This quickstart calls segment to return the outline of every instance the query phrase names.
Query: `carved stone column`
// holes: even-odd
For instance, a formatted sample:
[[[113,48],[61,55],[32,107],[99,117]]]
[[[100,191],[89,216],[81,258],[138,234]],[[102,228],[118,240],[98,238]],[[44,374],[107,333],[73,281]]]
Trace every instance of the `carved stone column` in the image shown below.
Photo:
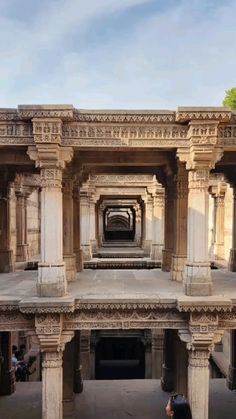
[[[62,328],[63,326],[63,319],[61,314],[44,314],[35,316],[36,333],[39,339],[41,352],[43,357],[42,364],[42,419],[63,419],[63,407],[62,403],[63,397],[63,353],[66,343],[70,342],[74,335],[74,332],[64,332]]]
[[[214,255],[216,259],[225,259],[224,244],[224,228],[225,206],[225,193],[228,185],[224,182],[220,182],[218,181],[216,186],[212,186],[210,189],[210,193],[211,193],[214,199],[214,211],[215,215],[214,219]]]
[[[174,384],[175,386],[174,377],[174,359],[173,346],[175,337],[174,335],[174,331],[167,328],[164,332],[164,345],[163,358],[164,360],[162,369],[161,386],[163,390],[163,391],[170,392],[174,390]]]
[[[74,365],[73,361],[74,353],[74,346],[75,342],[73,338],[72,340],[65,345],[65,349],[63,355],[63,414],[66,418],[67,416],[71,417],[73,415],[74,411]]]
[[[232,230],[232,248],[230,249],[229,266],[229,270],[233,272],[236,272],[236,184],[233,184],[233,211]]]
[[[16,234],[17,238],[16,255],[16,261],[20,261],[19,262],[28,260],[29,252],[28,248],[29,246],[27,242],[27,195],[25,191],[20,191],[16,190]]]
[[[37,287],[39,296],[63,296],[66,292],[66,281],[65,264],[63,260],[63,218],[62,195],[62,172],[65,167],[65,163],[72,159],[73,151],[70,147],[61,147],[62,121],[56,118],[33,118],[33,129],[36,146],[32,146],[28,147],[28,153],[31,159],[36,161],[36,167],[41,167],[41,260],[38,266],[38,282]]]
[[[145,210],[144,214],[145,220],[145,237],[143,243],[143,247],[145,256],[150,256],[152,241],[152,235],[153,237],[152,231],[153,211],[153,200],[152,196],[147,196],[146,200],[145,201]]]
[[[13,255],[13,251],[10,247],[10,188],[9,183],[1,181],[0,188],[0,273],[6,273],[14,271]],[[0,174],[2,177],[3,175],[1,172]]]
[[[189,350],[188,382],[188,397],[192,412],[193,419],[208,419],[209,392],[209,357],[210,353],[208,347],[200,344]]]
[[[92,252],[90,240],[90,213],[89,196],[87,191],[81,189],[80,194],[80,219],[81,225],[80,223],[81,233],[81,247],[83,254],[83,261],[87,261],[92,259]]]
[[[152,332],[152,378],[155,379],[160,379],[162,374],[163,357],[164,345],[164,332],[163,330],[153,329]]]
[[[83,390],[82,368],[81,363],[81,352],[80,335],[80,331],[76,330],[75,332],[74,345],[74,393],[81,393]]]
[[[153,218],[153,233],[151,251],[151,259],[154,260],[161,261],[162,259],[162,253],[164,245],[164,191],[165,190],[160,187],[156,189],[156,193],[154,197]]]
[[[91,330],[84,330],[82,331],[81,332],[81,336],[80,340],[81,346],[81,350],[80,354],[82,367],[83,375],[83,379],[90,379],[90,346]]]
[[[89,202],[90,212],[90,239],[92,251],[92,253],[96,253],[97,251],[96,229],[96,200],[94,196],[92,195],[90,198]]]
[[[230,333],[230,338],[231,336],[230,343],[230,363],[228,375],[227,380],[227,385],[230,390],[235,390],[236,388],[236,330],[231,330]]]
[[[74,185],[73,194],[73,224],[74,232],[73,236],[74,240],[74,251],[76,264],[76,268],[77,272],[81,272],[83,269],[83,258],[82,251],[80,245],[80,198],[79,185],[77,181]]]
[[[137,203],[134,208],[135,210],[135,241],[137,245],[137,246],[141,246],[142,226],[142,219],[141,208],[139,203]]]
[[[74,249],[73,226],[74,228],[73,221],[73,197],[72,199],[73,185],[72,174],[67,174],[63,179],[63,259],[65,263],[66,274],[66,278],[68,282],[76,281],[76,267]]]
[[[208,203],[209,169],[203,169],[199,170],[189,170],[189,187],[188,210],[188,257],[186,265],[185,289],[186,295],[211,295],[212,291],[212,285],[210,265],[208,253]]]
[[[178,165],[178,169],[175,181],[176,185],[175,202],[174,201],[175,209],[175,232],[174,237],[175,241],[174,246],[174,253],[172,256],[171,279],[176,281],[183,282],[183,274],[187,256],[187,224],[188,202],[188,173],[186,169],[184,164],[179,162]]]
[[[174,233],[175,229],[173,229],[175,220],[174,215],[174,183],[172,177],[168,177],[166,181],[165,188],[165,205],[164,212],[165,210],[164,221],[164,248],[162,252],[163,256],[162,257],[162,270],[168,273],[171,269],[172,257],[174,245]]]
[[[2,361],[0,371],[0,395],[8,395],[12,394],[15,390],[15,383],[14,372],[12,368],[11,361],[12,356],[11,333],[9,332],[1,332],[0,335],[0,353],[2,357]]]
[[[101,247],[103,243],[104,233],[104,218],[103,220],[104,213],[104,209],[105,209],[104,205],[100,204],[98,208],[98,243],[99,247]]]

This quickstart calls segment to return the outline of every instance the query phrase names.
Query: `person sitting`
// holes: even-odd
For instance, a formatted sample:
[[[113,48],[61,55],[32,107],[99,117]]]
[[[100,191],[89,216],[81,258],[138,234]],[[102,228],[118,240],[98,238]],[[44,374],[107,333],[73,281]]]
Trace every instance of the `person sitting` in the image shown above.
[[[174,419],[192,419],[192,416],[190,407],[188,402],[185,397],[181,394],[176,394],[172,396],[171,396],[166,406],[166,412],[167,416],[171,417]]]

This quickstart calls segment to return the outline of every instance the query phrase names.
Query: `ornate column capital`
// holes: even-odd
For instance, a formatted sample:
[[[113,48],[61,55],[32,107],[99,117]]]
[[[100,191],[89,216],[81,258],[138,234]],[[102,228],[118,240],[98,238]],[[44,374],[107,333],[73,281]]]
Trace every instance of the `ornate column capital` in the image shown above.
[[[41,352],[46,352],[59,353],[64,351],[65,345],[66,343],[71,341],[74,336],[74,331],[63,331],[63,314],[53,313],[54,314],[48,313],[50,314],[36,314],[35,318],[35,322],[36,334],[39,340]]]
[[[223,148],[220,142],[218,135],[218,129],[219,121],[207,121],[190,121],[189,126],[188,134],[189,146],[181,149],[177,149],[177,155],[180,161],[186,162],[186,168],[189,170],[203,169],[204,168],[209,170],[215,167],[216,162],[220,160],[223,155]]]

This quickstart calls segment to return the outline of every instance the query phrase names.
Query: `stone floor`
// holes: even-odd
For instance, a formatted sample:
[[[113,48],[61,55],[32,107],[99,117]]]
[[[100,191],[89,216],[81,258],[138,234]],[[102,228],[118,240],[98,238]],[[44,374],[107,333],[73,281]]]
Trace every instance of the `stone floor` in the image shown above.
[[[132,270],[108,270],[90,270],[88,269],[78,274],[77,281],[68,284],[68,295],[81,299],[116,299],[159,298],[171,298],[175,299],[184,295],[182,284],[170,280],[170,273],[163,272],[159,269],[145,270],[146,269]],[[36,289],[37,271],[21,271],[7,274],[0,274],[0,302],[4,303],[8,301],[17,301],[31,298],[36,296]],[[229,298],[236,302],[236,273],[227,271],[226,269],[212,270],[213,286],[213,299],[216,296]]]
[[[75,419],[125,419],[129,418],[140,419],[166,419],[164,407],[169,396],[161,390],[159,380],[121,380],[119,381],[84,381],[84,393],[75,396]],[[0,419],[41,419],[41,383],[36,382],[34,383],[17,383],[17,390],[13,395],[0,397]],[[229,391],[226,387],[224,379],[215,379],[210,381],[210,396],[209,419],[216,419],[231,418],[235,417],[236,405],[236,393]]]

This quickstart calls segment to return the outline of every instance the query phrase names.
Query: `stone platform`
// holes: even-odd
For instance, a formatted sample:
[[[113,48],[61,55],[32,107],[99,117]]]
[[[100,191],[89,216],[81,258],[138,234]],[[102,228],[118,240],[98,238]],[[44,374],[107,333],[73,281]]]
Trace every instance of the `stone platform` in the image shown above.
[[[75,396],[75,415],[73,419],[126,419],[130,418],[139,419],[167,419],[164,408],[169,397],[169,393],[164,393],[161,389],[159,380],[121,380],[119,381],[84,381],[84,392]],[[10,396],[0,397],[0,415],[1,419],[41,419],[41,382],[32,382],[30,383],[17,383],[16,392]],[[236,393],[229,391],[226,387],[224,379],[212,379],[210,382],[210,396],[209,419],[233,418],[235,416],[236,404]]]

